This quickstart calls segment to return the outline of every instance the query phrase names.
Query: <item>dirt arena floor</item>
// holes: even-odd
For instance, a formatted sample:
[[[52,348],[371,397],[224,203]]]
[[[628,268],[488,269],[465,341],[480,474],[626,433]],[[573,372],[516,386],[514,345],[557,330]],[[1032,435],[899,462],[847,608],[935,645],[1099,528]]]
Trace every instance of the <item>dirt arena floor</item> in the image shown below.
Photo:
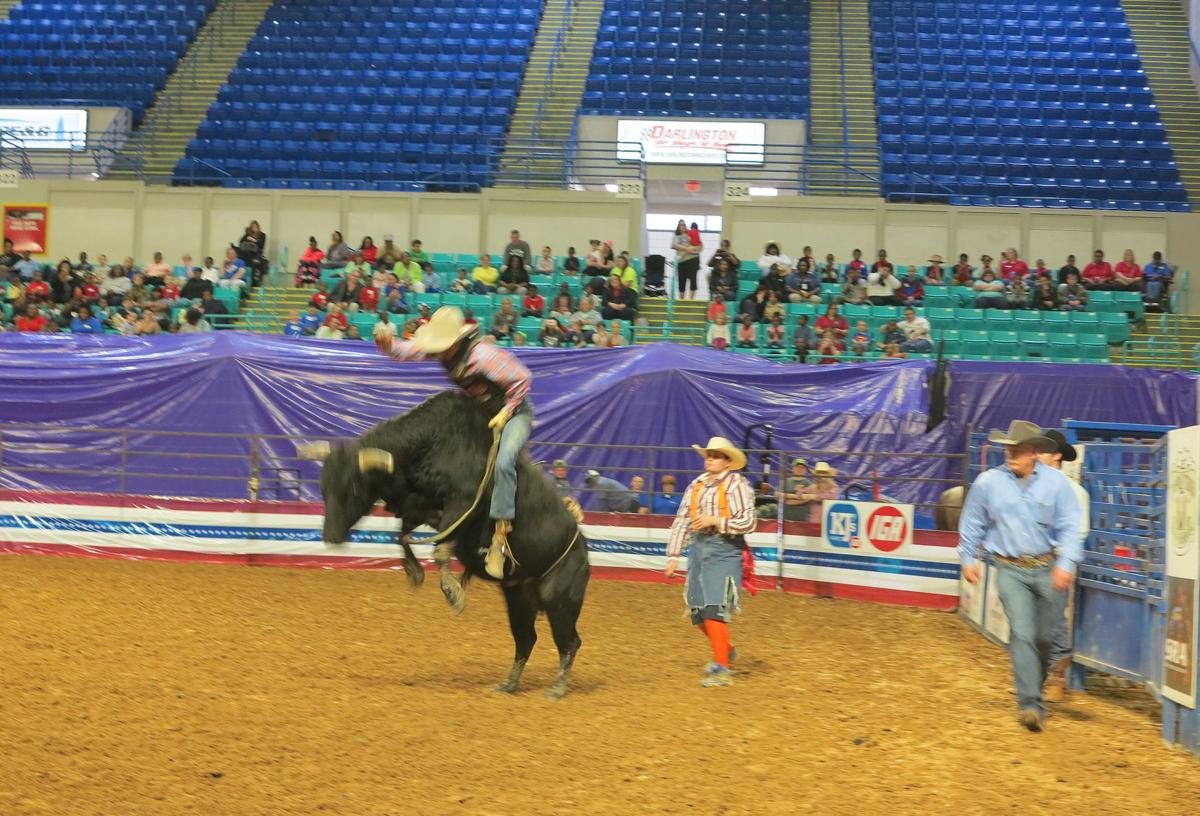
[[[583,642],[573,693],[561,702],[542,698],[556,665],[545,621],[522,694],[504,697],[488,691],[507,671],[512,651],[498,591],[473,584],[465,615],[453,618],[433,584],[414,594],[401,573],[337,572],[0,555],[0,814],[8,816],[288,815],[726,814],[1105,814],[1171,816],[1200,813],[1200,761],[1164,745],[1142,692],[1099,689],[1056,708],[1045,733],[1031,736],[1016,724],[1005,656],[949,614],[772,593],[750,600],[733,633],[743,655],[735,687],[707,690],[697,687],[707,643],[681,619],[681,593],[676,587],[594,581],[581,623]]]

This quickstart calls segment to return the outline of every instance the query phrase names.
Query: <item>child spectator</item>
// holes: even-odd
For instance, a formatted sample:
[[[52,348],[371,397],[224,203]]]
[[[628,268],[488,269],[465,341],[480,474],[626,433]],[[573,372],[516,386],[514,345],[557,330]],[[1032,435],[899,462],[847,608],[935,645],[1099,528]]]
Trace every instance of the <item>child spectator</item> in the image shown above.
[[[575,247],[569,247],[567,256],[564,260],[563,267],[564,274],[571,275],[578,275],[580,271],[580,260],[576,255],[576,251]]]
[[[1030,299],[1030,294],[1023,277],[1014,277],[1011,283],[1006,289],[1007,309],[1022,310],[1028,308]]]
[[[361,310],[366,313],[374,312],[378,310],[379,298],[379,290],[375,286],[373,281],[368,281],[366,285],[361,288],[358,297],[358,303]]]
[[[542,326],[537,339],[539,344],[544,347],[557,348],[563,346],[566,334],[557,320],[553,319],[547,319],[542,322]]]
[[[720,293],[712,294],[712,299],[708,308],[706,316],[709,323],[715,323],[719,314],[727,317],[728,314],[724,299]]]
[[[755,348],[757,344],[757,327],[749,315],[743,315],[737,331],[737,344],[739,348]]]
[[[723,309],[712,317],[706,336],[706,344],[714,349],[727,350],[730,344],[730,333],[727,314],[723,307],[723,300],[718,295],[714,299],[714,303],[719,302]]]
[[[396,334],[396,328],[394,324],[390,322],[389,314],[385,311],[381,311],[378,316],[378,320],[372,330],[372,339],[377,341],[383,338],[393,339]]]
[[[571,315],[574,311],[573,305],[569,294],[559,294],[555,298],[548,316],[556,320],[562,325],[567,325],[570,321]]]
[[[850,337],[850,347],[855,355],[861,356],[870,350],[872,342],[869,329],[867,323],[863,320],[857,321],[855,331]]]
[[[945,285],[945,274],[942,267],[943,259],[940,254],[934,254],[929,258],[924,281],[925,286],[936,286]]]
[[[327,291],[327,285],[325,281],[318,281],[316,285],[317,288],[310,300],[310,303],[314,304],[318,310],[324,310],[328,305],[331,297]]]
[[[514,346],[526,346],[526,335],[522,332],[518,331],[513,335],[513,339],[512,341]]]
[[[868,289],[859,269],[850,268],[847,274],[847,279],[841,290],[840,302],[844,304],[861,305],[866,303],[868,295]]]
[[[357,324],[350,324],[347,329],[343,338],[342,339],[354,341],[362,340]]]
[[[511,339],[518,317],[510,298],[504,298],[499,309],[493,315],[489,330],[490,334],[498,340],[505,339]]]
[[[121,305],[112,311],[109,316],[109,325],[123,335],[133,334],[141,314],[132,298],[126,298]]]
[[[316,335],[319,339],[331,339],[340,340],[344,338],[348,326],[348,322],[339,304],[331,303],[326,317]]]
[[[43,279],[43,273],[39,270],[33,273],[32,279],[25,289],[25,297],[30,303],[38,304],[49,299],[50,295],[50,287]]]
[[[602,322],[596,325],[591,334],[591,344],[596,348],[606,348],[610,346],[610,339],[607,330]]]
[[[818,364],[824,365],[838,363],[844,349],[843,345],[838,341],[833,331],[829,330],[823,333],[820,340],[817,349],[817,353],[819,358]]]
[[[85,277],[83,286],[81,291],[84,301],[91,305],[95,305],[98,301],[100,297],[100,288],[95,274],[88,272]]]
[[[1075,272],[1069,272],[1066,278],[1066,283],[1059,285],[1059,300],[1061,309],[1065,311],[1082,311],[1086,310],[1089,296],[1088,291],[1080,282],[1079,275]]]
[[[322,324],[322,317],[318,308],[315,303],[310,302],[306,308],[306,312],[299,320],[301,332],[302,336],[314,336]]]
[[[961,253],[958,262],[952,269],[952,279],[954,284],[958,286],[968,286],[972,285],[974,278],[974,271],[972,266],[969,261],[969,256],[965,253]]]
[[[687,232],[688,239],[691,246],[698,249],[703,246],[700,233],[697,222],[692,222]]]
[[[861,277],[865,277],[867,270],[867,266],[862,259],[862,250],[857,248],[852,251],[852,259],[847,265],[847,274],[851,270],[857,271]]]
[[[473,289],[473,284],[469,277],[466,269],[460,267],[457,272],[457,277],[450,283],[450,291],[457,293],[470,293]]]
[[[785,306],[780,302],[778,294],[773,290],[768,292],[766,305],[763,310],[763,322],[769,322],[774,315],[778,315],[782,318],[785,313]]]
[[[820,268],[819,273],[820,281],[823,283],[837,284],[841,282],[841,276],[833,253],[828,253],[825,257],[824,263]]]
[[[201,333],[208,332],[212,330],[211,324],[205,319],[203,313],[198,309],[194,308],[190,308],[185,312],[183,320],[178,325],[177,332],[185,334],[192,333]]]
[[[551,247],[545,245],[537,262],[537,273],[544,275],[552,275],[555,271],[555,261],[551,253]]]
[[[626,341],[623,326],[620,320],[610,320],[607,333],[610,347],[622,346],[626,345]]]
[[[544,312],[545,304],[544,298],[539,293],[536,285],[531,283],[522,302],[522,316],[527,317],[542,317]]]
[[[783,315],[776,313],[771,315],[768,322],[766,335],[767,339],[767,348],[774,350],[782,349],[785,335],[785,327],[783,323]]]
[[[1038,277],[1033,295],[1033,306],[1035,309],[1051,311],[1057,310],[1059,305],[1057,292],[1052,281],[1049,277]]]
[[[35,333],[47,331],[48,321],[39,312],[36,306],[31,303],[26,306],[25,313],[17,317],[14,323],[16,332]]]
[[[563,338],[563,345],[567,347],[582,348],[585,344],[583,324],[577,320],[571,320]]]
[[[901,299],[901,305],[912,307],[918,307],[923,304],[924,294],[924,285],[917,276],[914,268],[910,267],[907,271],[896,294]]]
[[[180,289],[178,283],[178,279],[172,277],[167,279],[158,294],[159,300],[164,301],[168,308],[173,307],[178,301],[180,297]],[[87,289],[85,285],[84,295],[86,300],[87,294]]]
[[[290,315],[289,320],[284,326],[283,331],[283,335],[288,336],[297,337],[304,336],[305,332],[301,320],[299,310],[293,310]]]
[[[880,330],[881,337],[880,350],[887,351],[889,346],[895,346],[895,350],[899,350],[901,344],[905,342],[907,338],[903,330],[900,328],[897,320],[894,319],[887,322]]]

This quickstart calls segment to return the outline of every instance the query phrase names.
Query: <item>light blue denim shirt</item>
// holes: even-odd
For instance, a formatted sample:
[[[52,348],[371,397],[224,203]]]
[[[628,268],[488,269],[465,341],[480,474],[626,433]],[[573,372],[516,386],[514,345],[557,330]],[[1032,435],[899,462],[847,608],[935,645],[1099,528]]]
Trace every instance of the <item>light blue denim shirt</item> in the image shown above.
[[[960,541],[959,553],[962,564],[968,566],[974,563],[982,550],[1009,557],[1036,556],[1052,551],[1056,554],[1056,567],[1072,573],[1082,557],[1080,505],[1069,479],[1056,469],[1038,463],[1029,477],[1023,482],[1005,465],[988,470],[978,476],[968,493],[959,524]]]

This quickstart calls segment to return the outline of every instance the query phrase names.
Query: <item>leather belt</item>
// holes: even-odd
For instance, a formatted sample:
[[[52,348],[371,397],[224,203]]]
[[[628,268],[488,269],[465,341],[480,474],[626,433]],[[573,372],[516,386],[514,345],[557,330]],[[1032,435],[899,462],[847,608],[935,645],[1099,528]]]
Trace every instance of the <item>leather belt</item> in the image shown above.
[[[995,559],[1010,565],[1026,569],[1034,569],[1047,566],[1054,562],[1056,556],[1052,551],[1038,555],[1025,555],[1017,557],[1010,557],[997,554],[992,554]]]

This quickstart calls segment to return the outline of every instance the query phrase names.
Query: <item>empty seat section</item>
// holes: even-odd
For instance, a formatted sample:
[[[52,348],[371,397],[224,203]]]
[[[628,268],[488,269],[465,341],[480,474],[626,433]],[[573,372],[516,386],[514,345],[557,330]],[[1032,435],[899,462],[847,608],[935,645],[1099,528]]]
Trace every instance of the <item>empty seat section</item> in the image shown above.
[[[66,104],[81,106],[130,108],[138,122],[155,98],[213,8],[217,0],[183,0],[155,4],[120,2],[97,3],[20,2],[0,24],[0,104],[26,106]]]
[[[807,1],[765,0],[606,0],[580,112],[601,115],[739,118],[807,118],[809,111],[809,9]]]
[[[870,0],[879,135],[885,194],[894,199],[941,199],[963,205],[1034,206],[1188,212],[1187,197],[1131,33],[1119,0],[1018,4],[977,0]]]
[[[419,0],[415,5],[382,3],[377,0],[315,0],[274,5],[249,43],[175,171],[176,184],[260,185],[279,188],[404,191],[471,190],[490,184],[541,16],[542,0]]]

